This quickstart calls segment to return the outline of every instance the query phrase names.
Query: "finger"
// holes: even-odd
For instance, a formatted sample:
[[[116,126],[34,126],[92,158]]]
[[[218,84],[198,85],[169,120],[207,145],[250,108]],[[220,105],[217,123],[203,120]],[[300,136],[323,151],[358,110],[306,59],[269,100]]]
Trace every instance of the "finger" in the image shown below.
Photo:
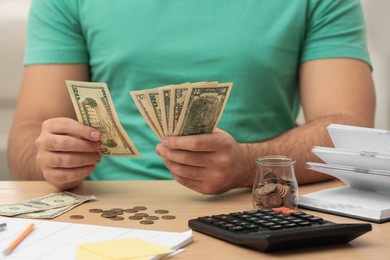
[[[54,120],[48,120],[44,121],[42,127],[51,133],[56,134],[64,134],[69,135],[78,136],[87,140],[95,141],[100,140],[100,132],[93,128],[85,125],[72,119],[66,118],[58,118]]]
[[[180,184],[188,188],[201,193],[201,189],[202,183],[201,181],[184,178],[179,176],[173,175],[173,178]]]
[[[91,153],[65,153],[59,152],[55,153],[51,152],[45,159],[45,164],[44,162],[45,167],[56,168],[69,168],[67,169],[89,166],[94,165],[101,161],[102,156],[99,152]],[[37,160],[43,160],[37,157]]]
[[[156,153],[165,159],[176,162],[182,164],[200,167],[205,167],[211,163],[212,159],[212,152],[194,152],[183,150],[179,150],[167,149],[160,144],[156,146]]]
[[[177,149],[193,151],[200,151],[209,152],[226,149],[230,149],[233,143],[232,137],[224,132],[219,131],[211,134],[206,134],[186,136],[167,136],[162,139],[162,146],[172,149]]]
[[[91,165],[87,166],[69,169],[63,168],[45,168],[44,173],[44,175],[45,179],[51,183],[58,184],[64,184],[69,183],[78,182],[89,176],[94,170],[95,169],[95,165]]]
[[[193,180],[197,180],[200,181],[204,179],[205,173],[205,169],[207,168],[197,167],[191,166],[178,163],[169,160],[165,160],[166,167],[167,167],[173,176],[175,176]]]
[[[98,141],[91,141],[83,139],[78,138],[73,136],[63,135],[52,135],[45,136],[45,139],[39,137],[36,141],[36,146],[44,149],[49,151],[58,152],[62,151],[83,152],[94,152],[99,151],[101,147],[101,143]]]
[[[227,190],[223,187],[221,188],[217,186],[210,185],[208,182],[189,179],[178,176],[173,175],[174,179],[179,183],[182,185],[205,195],[213,195],[220,194],[226,191]]]

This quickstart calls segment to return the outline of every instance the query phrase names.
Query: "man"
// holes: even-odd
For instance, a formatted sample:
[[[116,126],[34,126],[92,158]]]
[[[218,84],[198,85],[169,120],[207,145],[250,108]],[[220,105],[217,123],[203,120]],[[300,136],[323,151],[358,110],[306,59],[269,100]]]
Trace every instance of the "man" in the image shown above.
[[[287,155],[295,158],[297,180],[302,184],[324,180],[330,177],[305,170],[305,162],[317,160],[310,152],[313,145],[324,146],[332,145],[325,129],[331,123],[347,124],[370,127],[374,125],[375,96],[364,35],[364,23],[359,0],[245,1],[226,0],[148,1],[126,1],[34,0],[32,5],[25,62],[25,73],[14,122],[9,139],[9,163],[15,179],[44,179],[62,190],[77,186],[84,179],[174,179],[186,187],[204,194],[218,194],[234,188],[252,186],[256,166],[254,158],[264,155]],[[148,127],[128,94],[129,90],[145,89],[166,85],[198,81],[233,82],[233,88],[217,130],[211,134],[163,138],[161,143]],[[107,82],[121,122],[143,157],[139,159],[101,157],[98,131],[78,123],[65,84],[65,80]],[[300,100],[307,123],[300,126],[294,125],[300,104]]]

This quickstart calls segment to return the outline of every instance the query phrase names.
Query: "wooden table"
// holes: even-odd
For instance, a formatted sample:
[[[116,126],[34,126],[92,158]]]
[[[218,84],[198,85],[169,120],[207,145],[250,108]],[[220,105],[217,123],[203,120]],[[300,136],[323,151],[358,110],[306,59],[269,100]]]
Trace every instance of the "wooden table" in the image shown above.
[[[188,230],[187,223],[189,219],[207,215],[233,212],[252,209],[252,199],[250,189],[239,189],[217,196],[208,196],[197,193],[186,188],[173,181],[87,181],[71,192],[81,195],[95,195],[98,199],[83,204],[51,221],[80,223],[153,230],[181,232]],[[282,258],[289,259],[351,259],[355,260],[362,259],[386,259],[390,254],[390,223],[378,224],[372,223],[373,230],[347,244],[310,249],[304,249],[273,253],[264,253],[236,246],[194,231],[194,241],[186,247],[184,252],[178,255],[173,259],[278,259]],[[166,209],[177,218],[173,220],[157,220],[153,225],[143,225],[136,221],[127,220],[119,221],[114,221],[100,217],[100,214],[89,213],[88,209],[95,208],[109,209],[114,208],[130,208],[135,206],[147,206],[147,213],[152,213],[157,209]],[[59,191],[45,182],[21,181],[0,181],[0,203],[5,204],[39,197]],[[322,189],[342,185],[338,180],[311,185],[301,186],[299,192],[303,194]],[[364,222],[358,220],[317,212],[305,211],[335,222],[343,223],[352,222]],[[69,215],[80,214],[86,218],[79,220],[70,219]]]

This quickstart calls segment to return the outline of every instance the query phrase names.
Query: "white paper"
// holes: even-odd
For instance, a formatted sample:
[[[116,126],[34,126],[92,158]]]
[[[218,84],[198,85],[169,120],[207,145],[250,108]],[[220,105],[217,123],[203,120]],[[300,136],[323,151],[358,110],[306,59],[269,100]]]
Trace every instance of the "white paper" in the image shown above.
[[[54,222],[42,220],[0,217],[0,222],[8,223],[6,229],[0,232],[0,245],[5,248],[18,236],[29,223],[35,223],[35,228],[15,249],[9,256],[0,255],[0,259],[9,260],[54,260],[76,260],[76,249],[78,245],[88,243],[105,241],[128,238],[137,237],[149,242],[174,249],[178,249],[192,242],[193,238],[191,230],[183,232],[167,232],[133,229],[70,223]]]
[[[328,164],[341,165],[345,165],[365,169],[376,169],[381,170],[390,171],[390,155],[387,155],[374,152],[362,152],[350,150],[336,148],[326,147],[320,147],[316,146],[312,148],[312,152],[318,156],[322,160]]]
[[[334,145],[338,148],[358,151],[375,152],[390,155],[390,131],[378,129],[352,126],[335,124],[332,124],[327,127],[327,129]]]
[[[385,171],[365,169],[360,169],[347,166],[336,165],[332,165],[319,163],[308,162],[307,164],[309,169],[324,173],[335,177],[341,180],[349,186],[353,188],[365,190],[374,191],[382,193],[387,193],[390,200],[390,171]]]

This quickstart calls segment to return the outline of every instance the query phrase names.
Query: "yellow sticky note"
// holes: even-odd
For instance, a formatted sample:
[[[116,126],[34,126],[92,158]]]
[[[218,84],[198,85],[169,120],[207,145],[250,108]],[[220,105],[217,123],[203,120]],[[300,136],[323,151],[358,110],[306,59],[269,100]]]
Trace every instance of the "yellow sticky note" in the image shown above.
[[[88,260],[92,259],[97,260],[140,260],[149,259],[150,256],[156,256],[165,255],[173,252],[173,250],[165,247],[148,242],[138,238],[131,238],[127,239],[115,240],[109,241],[92,243],[79,245],[77,249],[77,260]]]

